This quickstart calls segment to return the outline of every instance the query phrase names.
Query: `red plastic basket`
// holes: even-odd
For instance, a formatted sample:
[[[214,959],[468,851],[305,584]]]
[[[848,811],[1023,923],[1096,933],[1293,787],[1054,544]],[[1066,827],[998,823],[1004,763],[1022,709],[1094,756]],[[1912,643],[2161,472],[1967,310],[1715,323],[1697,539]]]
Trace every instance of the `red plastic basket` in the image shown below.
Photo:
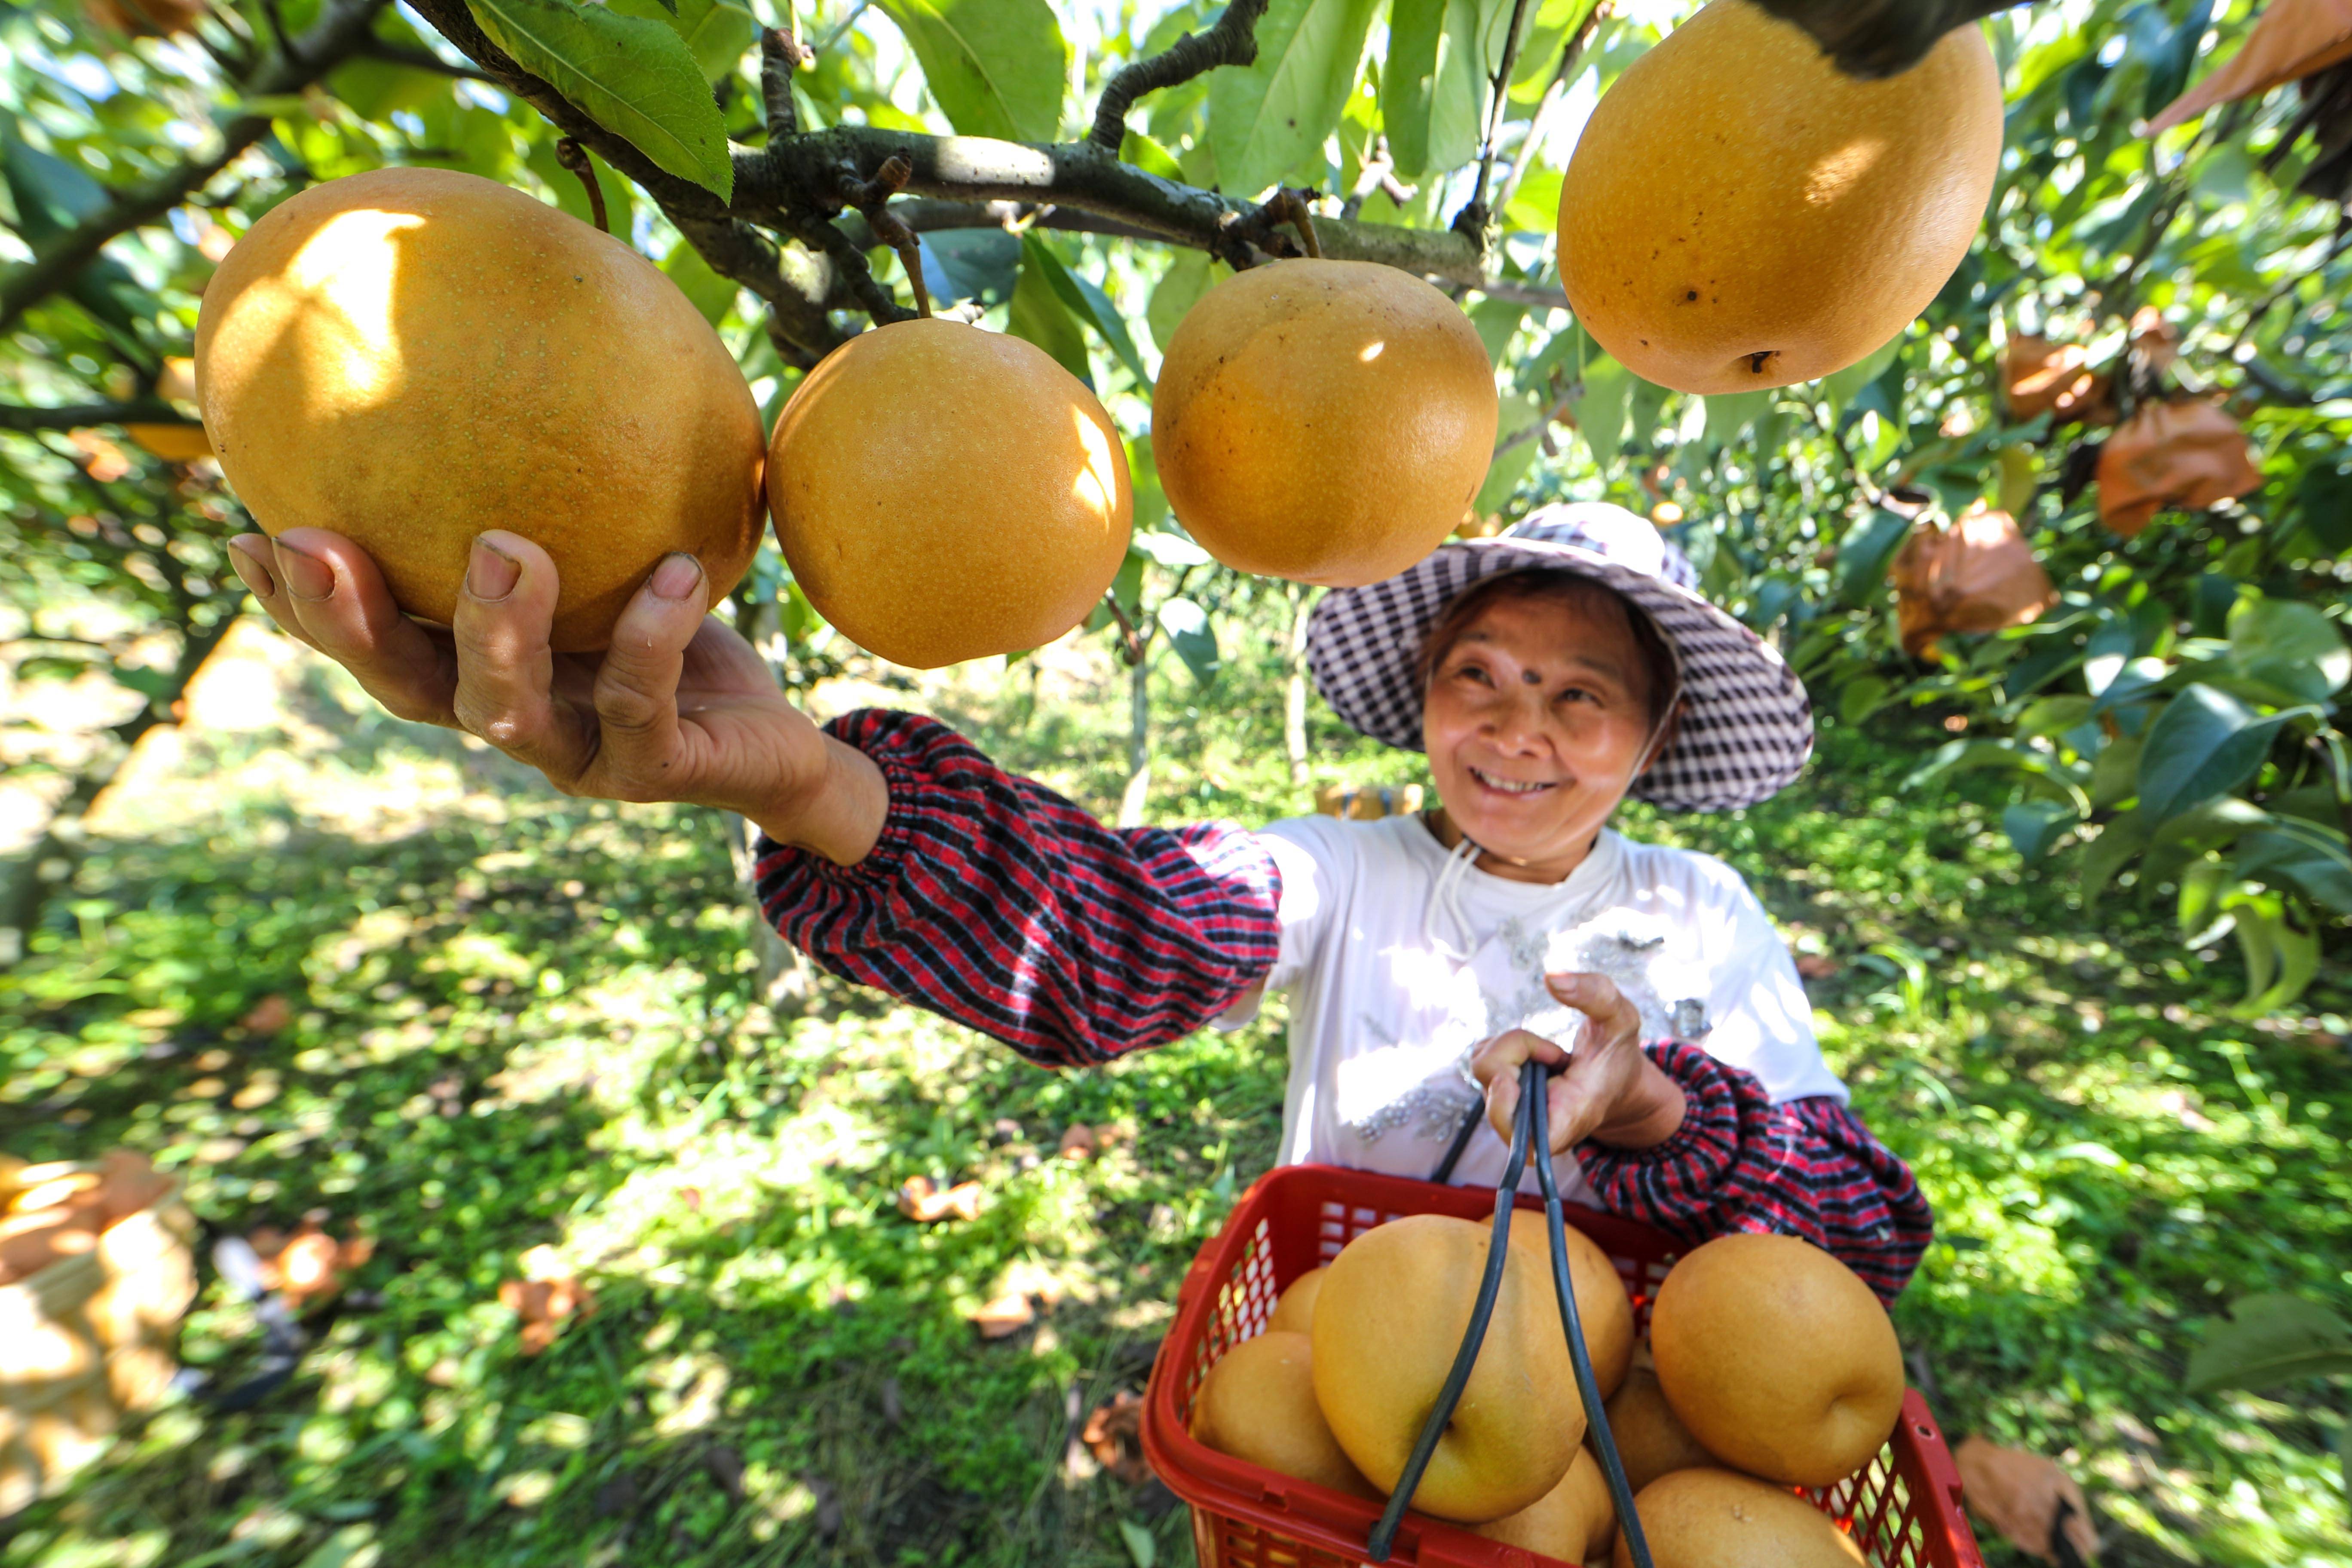
[[[1187,1429],[1194,1396],[1209,1368],[1233,1345],[1260,1333],[1282,1289],[1296,1277],[1330,1261],[1347,1242],[1379,1225],[1410,1214],[1435,1213],[1478,1220],[1492,1216],[1492,1192],[1317,1165],[1276,1169],[1247,1190],[1224,1227],[1197,1256],[1181,1288],[1176,1321],[1161,1345],[1147,1396],[1141,1436],[1147,1459],[1170,1489],[1191,1506],[1201,1568],[1357,1568],[1379,1506],[1218,1453],[1193,1440]],[[1808,1496],[1840,1522],[1880,1568],[1984,1568],[1961,1508],[1959,1481],[1948,1447],[1918,1393],[1911,1391],[1890,1443],[1857,1477]],[[1570,1221],[1608,1252],[1629,1288],[1638,1325],[1645,1331],[1651,1301],[1673,1260],[1675,1243],[1650,1227],[1570,1204]],[[1409,1512],[1391,1554],[1391,1563],[1448,1568],[1529,1568],[1556,1561]]]

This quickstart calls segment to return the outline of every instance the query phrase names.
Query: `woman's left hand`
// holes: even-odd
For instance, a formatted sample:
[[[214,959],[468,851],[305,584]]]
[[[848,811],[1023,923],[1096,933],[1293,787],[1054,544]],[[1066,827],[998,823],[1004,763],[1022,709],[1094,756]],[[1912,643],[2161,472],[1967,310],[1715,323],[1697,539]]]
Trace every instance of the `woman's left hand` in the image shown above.
[[[1665,1141],[1680,1127],[1685,1107],[1682,1088],[1654,1065],[1642,1049],[1640,1012],[1606,976],[1591,973],[1548,974],[1546,984],[1554,998],[1586,1016],[1571,1048],[1525,1030],[1513,1030],[1488,1042],[1475,1058],[1471,1070],[1486,1090],[1488,1121],[1507,1144],[1519,1100],[1519,1068],[1527,1060],[1568,1064],[1565,1071],[1549,1079],[1548,1106],[1550,1152],[1563,1153],[1588,1138],[1619,1148],[1649,1148]]]

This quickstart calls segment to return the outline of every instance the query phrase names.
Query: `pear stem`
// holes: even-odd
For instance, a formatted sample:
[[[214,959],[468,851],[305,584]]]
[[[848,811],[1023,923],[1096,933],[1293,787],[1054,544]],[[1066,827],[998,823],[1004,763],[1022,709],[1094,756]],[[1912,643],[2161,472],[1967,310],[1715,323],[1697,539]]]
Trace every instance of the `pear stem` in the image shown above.
[[[559,163],[577,175],[585,188],[594,226],[600,232],[610,233],[605,201],[585,150],[577,140],[566,136],[557,142],[556,154]]]

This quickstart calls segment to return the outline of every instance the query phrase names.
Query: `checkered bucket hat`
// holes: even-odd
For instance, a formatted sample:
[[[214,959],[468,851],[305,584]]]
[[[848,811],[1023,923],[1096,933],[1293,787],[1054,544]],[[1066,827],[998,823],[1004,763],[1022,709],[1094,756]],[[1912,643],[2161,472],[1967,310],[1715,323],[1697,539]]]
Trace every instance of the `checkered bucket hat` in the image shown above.
[[[1361,732],[1404,750],[1422,750],[1423,692],[1415,676],[1423,643],[1448,604],[1475,582],[1498,574],[1534,569],[1570,570],[1611,587],[1646,613],[1680,663],[1683,711],[1671,743],[1629,793],[1669,809],[1725,810],[1765,800],[1795,777],[1812,749],[1813,728],[1809,700],[1799,677],[1753,631],[1699,595],[1692,563],[1646,521],[1614,504],[1578,503],[1542,508],[1498,537],[1446,542],[1413,566],[1384,582],[1327,593],[1309,620],[1307,658],[1318,689],[1343,720]]]

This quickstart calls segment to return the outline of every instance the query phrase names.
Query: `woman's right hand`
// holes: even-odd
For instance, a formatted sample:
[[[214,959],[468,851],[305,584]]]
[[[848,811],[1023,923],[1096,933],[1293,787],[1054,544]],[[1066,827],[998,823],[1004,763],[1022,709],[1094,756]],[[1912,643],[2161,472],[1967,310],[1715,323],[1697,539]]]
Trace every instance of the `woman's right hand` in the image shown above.
[[[345,667],[394,716],[463,730],[542,773],[562,793],[625,801],[680,801],[742,813],[780,841],[803,845],[845,865],[862,858],[878,837],[887,806],[887,787],[868,759],[827,737],[788,701],[755,649],[708,613],[709,583],[693,556],[666,556],[622,613],[604,654],[556,654],[549,645],[559,580],[553,562],[541,547],[509,531],[490,531],[476,538],[451,627],[425,626],[399,612],[373,559],[347,538],[319,529],[295,529],[273,540],[254,533],[233,540],[229,558],[242,581],[283,631]]]

